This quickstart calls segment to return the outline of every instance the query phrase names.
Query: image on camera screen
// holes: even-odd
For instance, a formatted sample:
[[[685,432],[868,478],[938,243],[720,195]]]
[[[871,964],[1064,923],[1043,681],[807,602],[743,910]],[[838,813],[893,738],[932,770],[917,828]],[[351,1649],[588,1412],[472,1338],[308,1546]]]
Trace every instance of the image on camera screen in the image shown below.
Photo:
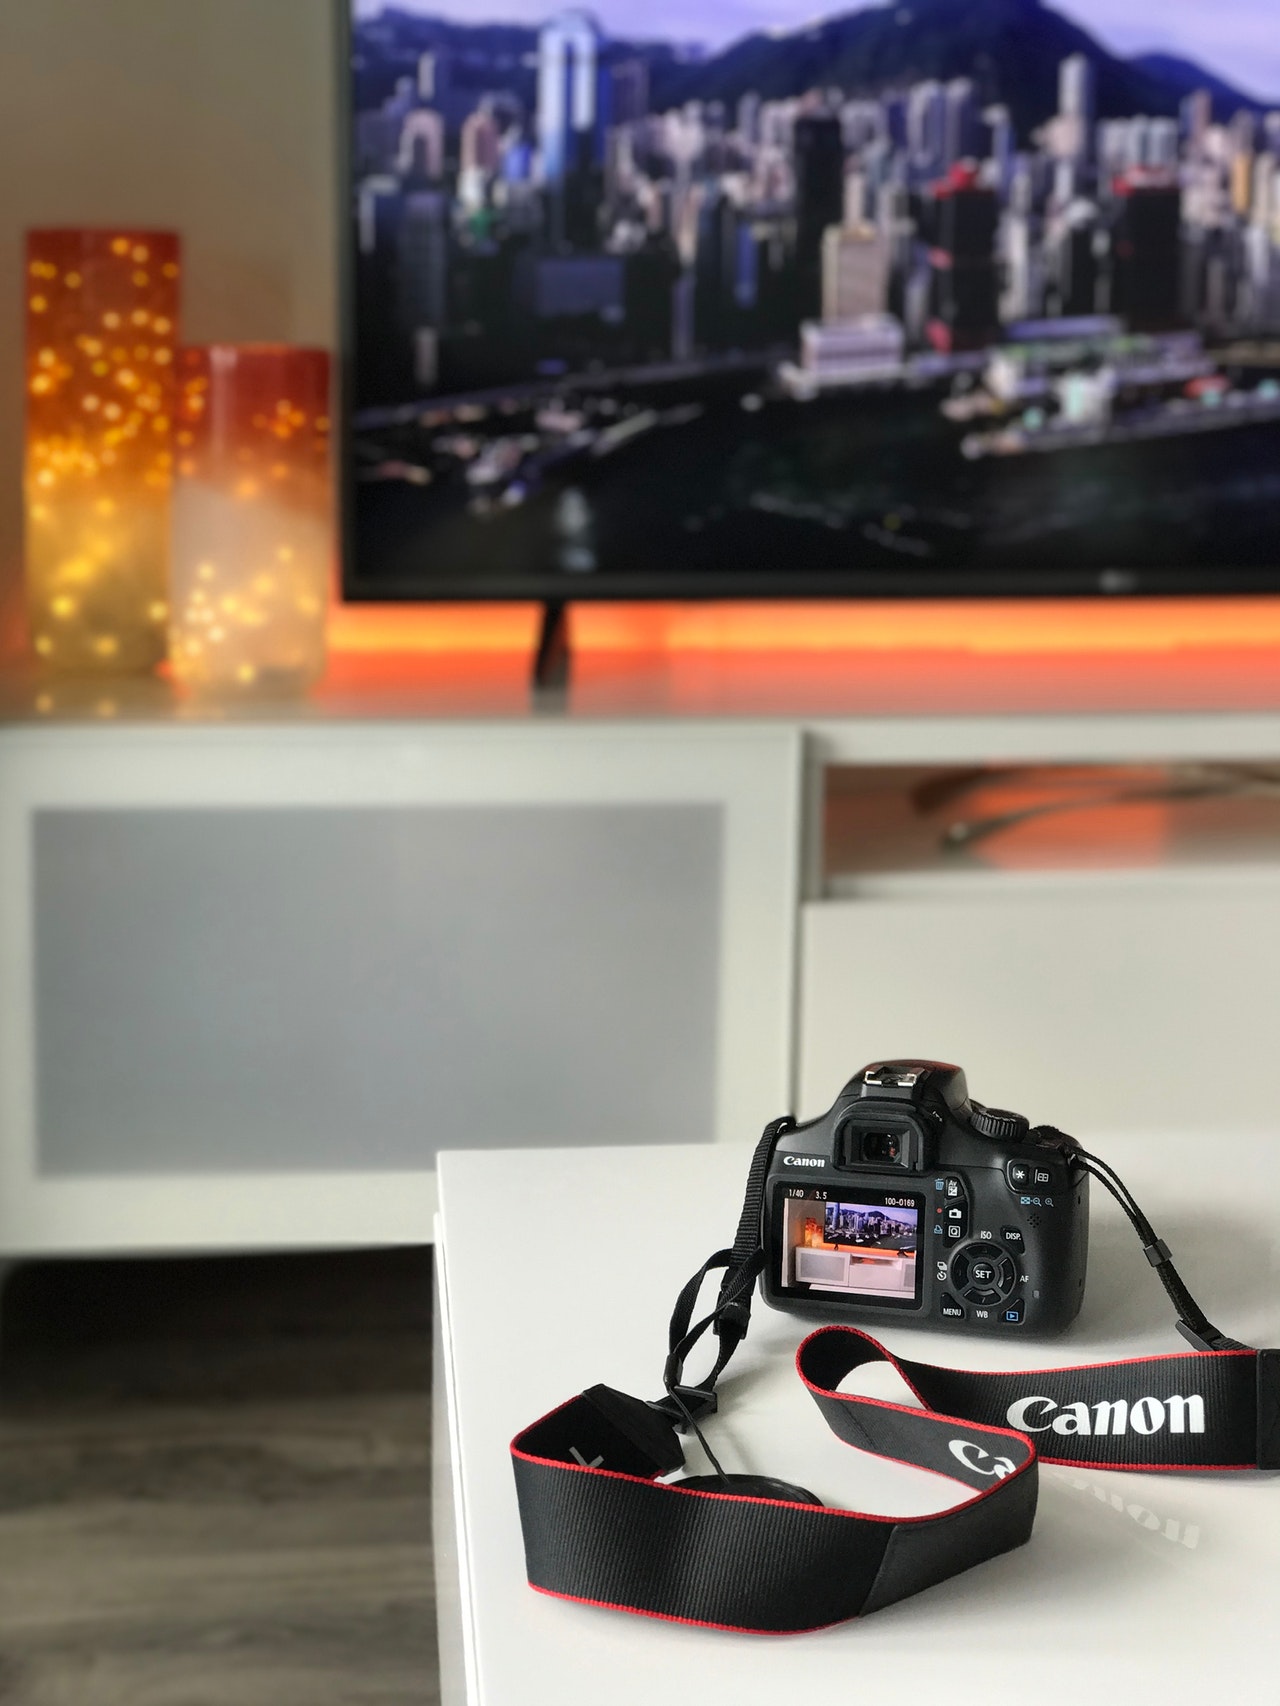
[[[918,1296],[918,1254],[920,1199],[914,1194],[843,1195],[837,1201],[821,1190],[797,1191],[784,1199],[781,1285],[895,1303],[913,1302]]]

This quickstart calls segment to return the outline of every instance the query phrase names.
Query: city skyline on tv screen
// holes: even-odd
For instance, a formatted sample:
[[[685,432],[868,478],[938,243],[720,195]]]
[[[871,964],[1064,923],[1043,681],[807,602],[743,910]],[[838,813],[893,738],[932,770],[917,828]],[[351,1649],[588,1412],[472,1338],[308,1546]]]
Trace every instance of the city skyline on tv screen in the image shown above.
[[[596,593],[1046,590],[1265,585],[1280,579],[1280,43],[1263,0],[1233,0],[1213,12],[1197,0],[911,0],[812,17],[766,0],[657,0],[642,16],[612,0],[590,9],[531,0],[448,0],[384,6],[354,0],[351,138],[355,459],[352,591],[382,596],[589,596]]]
[[[1209,6],[1202,0],[1067,0],[1054,9],[1083,27],[1114,53],[1127,56],[1154,53],[1177,55],[1238,86],[1245,93],[1263,100],[1273,94],[1280,106],[1280,33],[1272,0],[1240,0],[1228,6]],[[704,50],[721,48],[755,31],[799,31],[816,18],[868,10],[868,6],[854,4],[818,14],[771,0],[705,0],[693,12],[683,0],[650,0],[639,17],[632,0],[602,0],[588,8],[608,34],[621,39],[665,39]],[[395,11],[462,22],[541,23],[549,13],[545,0],[499,0],[482,6],[473,0],[354,0],[353,15],[357,20],[375,19],[385,12]],[[910,13],[909,4],[896,9]],[[968,0],[951,0],[962,7]]]

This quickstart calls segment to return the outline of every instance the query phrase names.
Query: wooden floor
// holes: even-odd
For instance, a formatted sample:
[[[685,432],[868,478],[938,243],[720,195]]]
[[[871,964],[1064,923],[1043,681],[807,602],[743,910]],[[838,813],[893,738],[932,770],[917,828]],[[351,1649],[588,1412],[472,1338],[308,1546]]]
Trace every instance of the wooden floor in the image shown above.
[[[0,1304],[0,1703],[10,1706],[426,1706],[438,1701],[429,1516],[430,1253],[402,1251],[351,1255],[121,1263],[34,1264],[12,1271]]]

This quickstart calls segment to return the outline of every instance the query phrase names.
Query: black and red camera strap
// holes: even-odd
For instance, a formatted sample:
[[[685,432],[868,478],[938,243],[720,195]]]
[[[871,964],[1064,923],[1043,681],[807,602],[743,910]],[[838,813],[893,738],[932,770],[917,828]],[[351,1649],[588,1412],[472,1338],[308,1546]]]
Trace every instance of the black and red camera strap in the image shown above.
[[[1114,1469],[1201,1470],[1280,1469],[1280,1352],[1240,1346],[1217,1332],[1196,1305],[1141,1211],[1111,1169],[1073,1144],[1072,1152],[1121,1202],[1178,1311],[1178,1326],[1195,1350],[1091,1365],[994,1373],[945,1368],[897,1357],[856,1327],[827,1326],[806,1337],[796,1354],[797,1371],[835,1435],[858,1449],[942,1475],[957,1485],[956,1502],[929,1517],[895,1518],[824,1506],[806,1490],[767,1477],[724,1473],[701,1433],[700,1422],[716,1408],[715,1383],[748,1329],[753,1286],[764,1262],[760,1234],[764,1184],[774,1147],[792,1121],[772,1122],[755,1150],[735,1244],[714,1254],[683,1287],[673,1312],[663,1398],[648,1403],[605,1386],[593,1386],[522,1430],[511,1445],[530,1586],[552,1595],[647,1615],[741,1631],[788,1634],[823,1627],[884,1607],[1023,1543],[1030,1535],[1036,1506],[1038,1461]],[[897,1369],[919,1404],[898,1404],[838,1390],[853,1370],[879,1360]],[[683,1384],[684,1359],[708,1330],[719,1342],[713,1369],[697,1386]],[[667,1481],[685,1465],[678,1431],[696,1431],[717,1473]],[[715,1307],[695,1322],[693,1310],[707,1274],[724,1274]]]

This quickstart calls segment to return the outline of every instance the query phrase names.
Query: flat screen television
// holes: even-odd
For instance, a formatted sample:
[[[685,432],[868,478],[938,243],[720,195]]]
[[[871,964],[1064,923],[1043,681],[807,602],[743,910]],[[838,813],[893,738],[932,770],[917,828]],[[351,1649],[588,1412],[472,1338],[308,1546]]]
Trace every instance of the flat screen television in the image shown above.
[[[593,12],[536,0],[341,0],[349,126],[345,181],[348,597],[386,599],[789,596],[1255,590],[1280,587],[1280,41],[1273,0],[892,0],[813,20],[801,0],[599,0]]]

